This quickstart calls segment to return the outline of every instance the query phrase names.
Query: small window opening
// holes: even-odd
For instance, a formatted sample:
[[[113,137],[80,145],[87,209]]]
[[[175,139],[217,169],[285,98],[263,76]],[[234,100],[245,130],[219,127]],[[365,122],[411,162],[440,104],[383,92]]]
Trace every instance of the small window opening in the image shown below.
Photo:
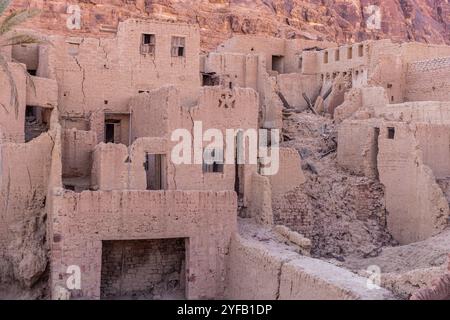
[[[335,61],[339,61],[340,59],[340,51],[338,48],[335,52]]]
[[[202,73],[202,86],[218,86],[220,83],[220,78],[215,74],[217,73]]]
[[[129,137],[130,139],[129,132],[130,118],[130,114],[126,113],[105,113],[104,129],[105,137],[104,143],[112,143],[123,144],[128,146],[130,144]]]
[[[156,39],[154,34],[142,34],[141,43],[141,49],[140,47],[141,54],[146,55],[154,55],[155,53],[155,49]]]
[[[174,57],[184,57],[185,55],[185,38],[183,37],[178,37],[174,36],[173,38],[172,36],[172,43],[171,56]]]
[[[348,48],[347,57],[348,59],[352,59],[353,57],[353,48],[351,47]]]
[[[324,54],[324,63],[327,64],[329,60],[329,55],[328,51],[325,51]]]
[[[277,71],[279,73],[283,73],[284,71],[284,58],[283,56],[279,56],[273,55],[272,58],[272,69],[273,71]]]
[[[364,55],[364,45],[362,44],[360,44],[358,48],[358,53],[359,57],[363,57]]]
[[[395,137],[395,128],[393,127],[388,127],[388,139],[394,139]]]
[[[49,131],[49,126],[51,113],[51,109],[44,108],[32,106],[26,106],[25,113],[25,127],[24,125],[25,133],[25,142],[29,142],[43,133]]]
[[[223,157],[223,153],[221,150],[215,149],[208,152],[203,153],[206,154],[210,155],[212,159],[209,161],[204,157],[203,162],[203,173],[223,173],[224,171]],[[216,158],[216,154],[218,155],[217,159],[218,158],[223,160],[215,160]]]

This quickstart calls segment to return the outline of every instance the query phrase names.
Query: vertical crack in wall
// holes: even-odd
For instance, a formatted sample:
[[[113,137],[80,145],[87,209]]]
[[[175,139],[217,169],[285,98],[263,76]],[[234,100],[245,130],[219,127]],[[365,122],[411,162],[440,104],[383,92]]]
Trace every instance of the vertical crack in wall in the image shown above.
[[[281,280],[282,272],[284,265],[290,262],[295,259],[290,258],[288,259],[283,259],[281,262],[279,270],[277,276],[277,290],[275,300],[279,300],[280,294],[281,284]]]

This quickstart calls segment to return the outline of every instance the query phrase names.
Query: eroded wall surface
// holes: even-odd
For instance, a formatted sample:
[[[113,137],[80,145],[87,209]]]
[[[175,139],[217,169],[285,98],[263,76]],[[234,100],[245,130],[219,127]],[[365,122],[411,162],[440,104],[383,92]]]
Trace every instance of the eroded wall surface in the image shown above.
[[[52,134],[46,133],[28,143],[5,143],[0,145],[0,261],[0,279],[6,282],[14,280],[18,280],[22,285],[31,286],[45,270],[47,263],[45,243],[45,210],[47,198],[47,189],[51,163],[51,152],[54,145]]]
[[[406,244],[423,240],[442,231],[446,227],[449,213],[448,203],[440,187],[436,182],[433,172],[423,161],[422,153],[413,132],[414,128],[410,128],[408,124],[398,123],[387,123],[380,130],[378,162],[378,166],[381,183],[385,186],[386,209],[388,213],[387,218],[387,226],[394,238],[402,244]],[[389,135],[389,128],[394,128],[395,136]]]
[[[360,277],[349,271],[319,260],[303,256],[261,244],[254,240],[248,240],[237,235],[232,239],[228,264],[226,299],[241,299],[258,300],[262,299],[273,300],[308,300],[312,299],[331,300],[350,300],[393,299],[392,295],[385,289],[375,290],[367,289],[367,279]]]

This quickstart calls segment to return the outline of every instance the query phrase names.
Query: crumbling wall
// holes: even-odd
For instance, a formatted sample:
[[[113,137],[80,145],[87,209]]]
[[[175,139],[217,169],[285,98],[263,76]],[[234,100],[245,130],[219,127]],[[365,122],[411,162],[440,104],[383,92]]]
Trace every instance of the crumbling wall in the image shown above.
[[[54,193],[51,215],[53,224],[51,238],[51,286],[52,296],[56,297],[59,287],[65,287],[67,276],[67,267],[73,265],[78,266],[82,269],[81,290],[72,290],[72,297],[100,299],[102,240],[134,240],[176,238],[188,238],[186,265],[186,299],[211,299],[223,297],[225,282],[225,259],[232,233],[236,232],[236,214],[237,200],[234,192],[169,191],[164,192],[144,191],[119,191],[95,192],[85,191],[81,193],[59,191]]]
[[[29,143],[24,144],[12,143],[4,143],[0,145],[0,204],[0,282],[13,282],[28,288],[35,284],[46,269],[47,263],[45,240],[46,231],[45,227],[46,215],[45,211],[47,191],[51,162],[51,153],[54,146],[54,131],[43,134]]]
[[[362,94],[360,88],[353,88],[345,93],[344,102],[334,110],[334,118],[338,123],[350,117],[357,111],[362,108]]]
[[[389,102],[385,88],[377,86],[369,86],[371,87],[354,88],[348,91],[345,95],[345,99],[343,103],[335,109],[334,115],[334,119],[339,123],[346,119],[367,119],[377,113],[381,109],[385,109]]]
[[[316,299],[327,300],[335,300],[339,299],[352,300],[388,299],[393,297],[387,290],[368,290],[367,285],[367,279],[357,276],[349,271],[319,260],[299,255],[293,252],[285,251],[265,245],[258,241],[245,239],[236,234],[232,239],[228,261],[226,298],[236,300],[312,300]]]
[[[447,225],[449,210],[447,201],[442,191],[436,181],[432,170],[424,163],[421,151],[414,133],[415,128],[405,123],[393,123],[384,123],[380,129],[378,166],[381,183],[385,186],[386,208],[388,212],[387,219],[387,226],[394,238],[402,244],[406,244],[423,240],[443,230]]]
[[[250,191],[249,199],[250,199],[245,212],[246,216],[251,217],[255,217],[257,221],[266,224],[271,225],[273,224],[272,201],[272,191],[270,182],[269,178],[258,174],[255,171],[252,175]]]
[[[227,86],[231,83],[233,88],[235,86],[257,89],[259,56],[257,54],[225,53],[211,52],[205,58],[205,63],[202,71],[206,73],[212,73],[217,76],[222,80],[221,84]]]
[[[272,204],[275,224],[285,225],[312,240],[311,254],[315,257],[325,257],[343,260],[349,255],[364,256],[378,255],[381,247],[392,243],[392,239],[386,229],[386,215],[383,186],[374,178],[356,175],[347,170],[343,170],[338,164],[336,152],[336,127],[331,119],[304,113],[291,116],[285,123],[285,131],[294,140],[283,142],[283,146],[295,148],[301,156],[301,164],[306,181],[295,189],[273,199]]]
[[[298,73],[293,73],[291,74],[284,74],[277,76],[277,85],[279,90],[283,95],[286,99],[290,106],[295,108],[299,110],[304,110],[308,108],[308,105],[303,96],[304,93],[313,103],[319,94],[321,88],[320,77],[316,75],[305,75]]]
[[[377,160],[378,150],[378,142],[379,126],[377,121],[355,121],[347,120],[340,124],[338,131],[338,141],[337,160],[339,165],[348,170],[353,174],[375,178],[378,176]]]

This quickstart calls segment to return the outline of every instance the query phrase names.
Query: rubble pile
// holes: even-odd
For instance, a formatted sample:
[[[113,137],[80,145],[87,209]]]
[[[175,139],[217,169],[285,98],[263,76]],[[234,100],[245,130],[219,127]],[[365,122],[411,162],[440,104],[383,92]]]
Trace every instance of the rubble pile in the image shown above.
[[[274,202],[274,215],[276,223],[284,224],[301,233],[312,240],[312,256],[334,259],[344,261],[347,256],[352,255],[363,257],[377,256],[381,251],[381,247],[395,244],[386,229],[386,212],[384,204],[384,194],[383,187],[377,180],[366,177],[352,175],[339,167],[336,160],[337,138],[336,125],[328,118],[307,112],[294,115],[284,122],[284,133],[294,138],[290,141],[284,142],[283,146],[296,148],[302,159],[302,168],[306,177],[306,183]]]

